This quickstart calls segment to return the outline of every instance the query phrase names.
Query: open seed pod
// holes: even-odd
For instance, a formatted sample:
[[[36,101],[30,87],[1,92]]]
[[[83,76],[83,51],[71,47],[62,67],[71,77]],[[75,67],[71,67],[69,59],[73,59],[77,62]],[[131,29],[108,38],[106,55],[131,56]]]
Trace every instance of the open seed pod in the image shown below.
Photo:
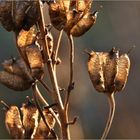
[[[51,138],[50,133],[43,120],[42,121],[42,117],[39,122],[38,126],[35,133],[32,137],[34,138],[32,139],[46,139]],[[50,112],[48,108],[44,108],[43,113],[45,117],[45,118],[49,125],[51,129],[53,129],[55,125],[55,121],[56,123],[55,119]]]
[[[37,47],[39,46],[33,45],[29,46],[26,48],[26,54],[29,64],[31,70],[32,76],[33,77],[37,79],[40,79],[42,76],[44,72],[43,70],[44,66],[44,64],[41,52],[39,48]]]
[[[92,26],[93,25],[95,24],[97,16],[97,12],[94,12],[93,14],[90,12],[91,6],[92,1],[91,0],[87,2],[86,0],[76,0],[75,5],[76,10],[71,8],[70,5],[71,7],[70,1],[61,0],[57,2],[54,0],[50,2],[48,2],[49,8],[49,13],[52,24],[56,29],[60,31],[60,30],[64,29],[65,31],[68,35],[70,34],[74,36],[74,37],[78,37],[82,35],[88,31]]]
[[[39,113],[37,108],[33,102],[28,99],[25,104],[24,102],[22,105],[22,106],[21,110],[23,115],[23,120],[22,120],[25,131],[25,133],[24,138],[26,139],[30,139],[31,137],[31,136],[36,129],[37,125],[38,125],[38,121]]]
[[[39,20],[39,17],[37,5],[37,1],[27,0],[29,1],[22,1],[16,0],[12,1],[6,0],[1,0],[0,3],[0,21],[4,28],[9,31],[20,31],[23,27],[23,29],[28,30]]]
[[[24,137],[24,132],[25,132],[23,128],[21,120],[20,113],[17,106],[10,106],[10,108],[6,111],[5,116],[5,124],[8,131],[12,138],[17,139],[23,139]]]
[[[97,91],[106,93],[110,93],[118,91],[121,91],[124,87],[126,83],[129,72],[130,65],[130,61],[128,55],[126,54],[121,54],[123,55],[119,56],[119,51],[117,51],[114,47],[109,53],[99,52],[91,52],[89,56],[88,65],[88,71],[93,85]]]

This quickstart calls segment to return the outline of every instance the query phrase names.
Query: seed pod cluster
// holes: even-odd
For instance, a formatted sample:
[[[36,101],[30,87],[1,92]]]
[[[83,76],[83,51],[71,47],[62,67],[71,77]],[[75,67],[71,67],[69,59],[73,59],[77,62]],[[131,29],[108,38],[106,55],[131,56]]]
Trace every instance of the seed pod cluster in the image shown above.
[[[29,71],[26,66],[23,60],[21,59],[8,59],[10,60],[6,60],[2,63],[4,70],[5,71],[1,71],[0,74],[0,82],[4,85],[11,89],[15,90],[16,91],[22,91],[26,90],[30,88],[33,81],[32,77],[30,75]]]
[[[26,102],[21,105],[23,106],[19,109],[17,106],[13,105],[9,107],[5,102],[4,104],[6,108],[5,117],[5,124],[8,131],[12,138],[17,139],[47,139],[51,138],[51,135],[42,118],[40,118],[38,110],[33,101],[28,98]],[[55,120],[54,118],[48,109],[49,108],[43,108],[43,113],[46,120],[51,129],[53,129],[55,125]],[[20,116],[20,111],[22,112]],[[22,118],[24,119],[21,119]]]
[[[29,30],[31,26],[33,26],[39,19],[39,17],[37,5],[37,1],[27,0],[29,1],[22,1],[16,0],[12,1],[6,0],[0,0],[0,21],[4,28],[8,31],[18,31],[22,29]]]
[[[126,83],[129,72],[130,66],[130,62],[129,58],[127,54],[123,54],[119,56],[119,51],[117,51],[114,47],[109,53],[107,52],[91,52],[89,56],[88,65],[88,71],[93,85],[97,91],[106,93],[110,93],[119,91],[123,90],[124,87]]]
[[[56,2],[55,0],[48,2],[49,8],[49,13],[52,24],[56,29],[60,31],[60,30],[64,29],[65,31],[68,35],[70,34],[74,36],[74,37],[78,37],[82,35],[88,31],[92,26],[93,25],[95,24],[97,16],[97,12],[94,12],[93,15],[90,11],[92,1],[91,0],[87,2],[86,0],[76,0],[76,3],[75,1],[74,5],[76,9],[71,9],[71,5],[70,1],[61,0]]]

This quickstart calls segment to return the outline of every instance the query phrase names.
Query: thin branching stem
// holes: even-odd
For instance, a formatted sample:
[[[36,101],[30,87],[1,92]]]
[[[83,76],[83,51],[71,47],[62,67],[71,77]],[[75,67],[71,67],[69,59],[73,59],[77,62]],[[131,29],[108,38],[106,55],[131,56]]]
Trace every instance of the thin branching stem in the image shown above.
[[[62,37],[63,33],[63,29],[62,29],[59,34],[59,35],[56,48],[54,60],[57,61],[58,54],[59,50]],[[54,71],[56,71],[56,64],[54,64]]]
[[[37,95],[38,99],[46,106],[50,106],[44,98],[40,92],[36,84]],[[61,127],[61,125],[60,121],[58,117],[58,115],[56,115],[52,108],[49,108],[49,110],[52,115],[55,119],[59,126]]]
[[[101,138],[101,140],[107,139],[106,138],[107,136],[111,127],[114,116],[115,110],[115,104],[114,93],[110,94],[108,94],[108,98],[109,104],[110,109],[108,118],[105,129]]]
[[[41,4],[41,0],[38,0],[38,6],[40,17],[40,21],[39,19],[38,24],[40,31],[40,32],[42,36],[42,44],[44,56],[45,62],[47,62],[47,66],[51,81],[54,92],[53,95],[53,99],[55,103],[58,103],[58,111],[60,119],[61,125],[61,138],[64,139],[70,139],[69,129],[68,131],[67,126],[67,122],[66,117],[64,111],[64,106],[61,98],[58,84],[56,76],[56,74],[53,69],[52,59],[51,58],[49,53],[49,49],[47,40],[45,38],[45,25],[43,12],[40,2]]]
[[[54,138],[58,138],[57,137],[54,131],[54,130],[51,129],[46,119],[45,118],[45,117],[39,104],[37,96],[38,94],[37,84],[35,82],[33,85],[32,83],[33,97],[33,98],[35,102],[36,106],[38,109],[40,115],[46,126],[49,131],[50,133],[51,131],[51,135],[52,134]]]
[[[69,102],[70,93],[73,88],[74,88],[73,77],[73,71],[74,67],[73,69],[74,65],[74,43],[72,35],[70,35],[69,37],[68,35],[70,46],[70,59],[69,57],[70,61],[70,78],[68,87],[66,96],[65,105],[65,110],[67,110]]]

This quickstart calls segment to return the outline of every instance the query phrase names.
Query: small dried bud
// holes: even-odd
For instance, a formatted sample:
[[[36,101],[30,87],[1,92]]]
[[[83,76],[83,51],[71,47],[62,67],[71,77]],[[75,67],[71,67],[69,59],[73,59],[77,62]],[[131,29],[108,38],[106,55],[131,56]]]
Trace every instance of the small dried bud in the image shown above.
[[[48,139],[50,134],[50,133],[43,120],[42,121],[42,117],[39,122],[38,126],[34,135],[33,134],[33,139]],[[43,110],[43,113],[46,119],[46,120],[48,123],[51,129],[53,129],[56,121],[55,120],[55,119],[49,111],[47,107],[46,109]]]
[[[30,139],[33,132],[36,128],[38,124],[38,118],[39,114],[38,110],[33,102],[32,102],[28,100],[27,102],[23,104],[21,109],[23,116],[23,125],[25,130],[25,134],[24,138],[29,139]]]
[[[97,91],[107,93],[112,93],[117,91],[121,91],[124,87],[126,83],[129,71],[130,66],[130,62],[129,58],[127,54],[122,54],[124,55],[119,56],[119,51],[115,50],[115,48],[113,48],[109,53],[99,52],[94,52],[90,53],[90,56],[88,62],[88,71],[93,85]]]
[[[33,46],[28,46],[26,49],[26,53],[29,64],[31,69],[32,75],[34,78],[40,79],[43,73],[44,64],[43,61],[40,49],[35,45],[31,45]]]
[[[25,132],[23,128],[21,120],[20,113],[17,107],[18,106],[12,106],[6,111],[5,118],[5,124],[8,131],[12,138],[17,139],[23,139],[24,137],[24,132]]]
[[[0,82],[7,87],[16,91],[22,91],[26,90],[30,88],[32,84],[32,82],[27,80],[28,79],[23,79],[23,78],[17,75],[12,74],[5,71],[1,71],[0,74]]]

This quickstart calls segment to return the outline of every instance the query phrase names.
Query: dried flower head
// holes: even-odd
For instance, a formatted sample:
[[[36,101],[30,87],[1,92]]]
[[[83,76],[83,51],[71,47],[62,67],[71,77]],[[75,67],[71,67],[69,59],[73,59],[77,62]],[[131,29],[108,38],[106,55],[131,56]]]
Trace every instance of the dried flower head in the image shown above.
[[[117,51],[114,47],[109,53],[107,52],[91,52],[89,56],[88,65],[88,71],[93,85],[97,91],[101,92],[110,93],[118,91],[121,91],[124,87],[126,83],[129,72],[130,66],[130,62],[129,58],[127,54],[121,54],[123,55],[119,56],[119,51]]]
[[[92,26],[96,21],[97,16],[97,12],[91,13],[90,10],[92,1],[90,0],[88,2],[85,0],[76,0],[76,3],[75,1],[74,5],[76,9],[71,9],[71,2],[69,1],[63,0],[57,1],[53,0],[53,1],[48,2],[49,8],[49,13],[51,21],[53,26],[60,31],[60,30],[64,29],[65,31],[68,35],[70,34],[76,37],[80,36],[87,32]]]

